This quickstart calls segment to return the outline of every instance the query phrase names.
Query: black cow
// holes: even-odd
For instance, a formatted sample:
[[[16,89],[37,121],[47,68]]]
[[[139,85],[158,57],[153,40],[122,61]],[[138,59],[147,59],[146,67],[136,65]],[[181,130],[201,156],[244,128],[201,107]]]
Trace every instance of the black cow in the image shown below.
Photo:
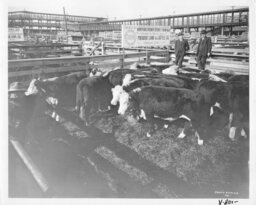
[[[236,133],[237,129],[243,137],[248,137],[249,131],[249,84],[243,81],[243,83],[234,83],[233,81],[232,85],[230,97],[230,103],[231,109],[229,127],[230,127],[229,134],[230,139],[234,140],[237,132]]]
[[[240,81],[232,80],[228,83],[209,81],[204,81],[199,84],[197,92],[201,95],[203,101],[206,106],[211,107],[209,126],[211,128],[222,129],[228,125],[229,131],[229,139],[234,140],[237,133],[241,133],[241,135],[246,137],[248,136],[249,126],[249,88],[248,81]],[[234,78],[233,77],[230,79],[240,79],[240,77]],[[238,130],[240,132],[235,132]]]
[[[78,84],[76,88],[76,110],[79,114],[80,118],[81,119],[85,122],[85,126],[89,124],[89,116],[94,112],[100,111],[104,110],[109,109],[111,98],[112,98],[111,89],[113,86],[111,82],[109,80],[108,76],[93,76],[95,77],[90,77],[82,79]]]

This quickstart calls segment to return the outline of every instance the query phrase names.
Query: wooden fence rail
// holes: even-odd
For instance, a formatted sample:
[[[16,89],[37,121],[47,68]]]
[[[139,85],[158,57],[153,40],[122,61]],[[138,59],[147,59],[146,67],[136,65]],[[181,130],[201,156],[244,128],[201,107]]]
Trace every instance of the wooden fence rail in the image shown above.
[[[147,50],[139,49],[139,53],[137,48],[133,50],[138,52],[135,53],[124,53],[121,50],[119,54],[106,55],[96,56],[76,56],[66,57],[50,58],[28,59],[13,60],[9,60],[8,63],[9,78],[13,77],[24,76],[43,73],[53,73],[73,71],[84,70],[90,61],[103,63],[102,66],[104,66],[104,63],[114,65],[122,67],[137,61],[138,58],[142,58],[146,63],[150,63],[152,56],[161,56],[160,61],[169,62],[175,51],[171,50]],[[226,58],[235,60],[239,59],[247,63],[249,57],[247,53],[240,55],[236,54],[220,53],[213,53],[212,58]],[[193,56],[196,54],[193,52],[188,52],[187,55],[189,56]],[[119,49],[121,48],[107,47],[106,49]],[[119,62],[114,62],[115,59]]]
[[[116,65],[122,67],[126,65],[125,59],[140,58],[146,58],[146,62],[149,63],[150,61],[150,56],[158,55],[165,56],[169,58],[169,51],[150,51],[137,53],[106,55],[96,56],[75,56],[69,57],[49,58],[31,59],[9,60],[8,63],[9,78],[13,77],[24,76],[43,73],[53,73],[73,71],[83,70],[86,69],[86,65],[88,65],[91,61],[95,62],[108,61],[112,66]],[[113,63],[114,60],[118,60],[118,63]],[[134,63],[131,60],[128,64]],[[136,62],[137,60],[133,61]]]
[[[167,55],[169,51],[149,51],[147,52],[134,53],[126,54],[117,54],[111,55],[91,56],[76,56],[68,57],[50,58],[30,59],[13,60],[9,60],[8,64],[9,68],[9,72],[10,71],[14,68],[20,68],[28,66],[41,66],[58,64],[67,63],[76,63],[81,62],[86,63],[92,61],[114,60],[119,59],[133,58],[155,55]]]

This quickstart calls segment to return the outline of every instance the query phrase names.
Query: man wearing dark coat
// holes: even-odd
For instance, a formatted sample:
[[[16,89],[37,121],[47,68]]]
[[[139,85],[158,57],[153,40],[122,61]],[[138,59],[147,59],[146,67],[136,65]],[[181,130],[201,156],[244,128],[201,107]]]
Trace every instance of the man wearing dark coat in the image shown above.
[[[196,54],[197,58],[197,62],[198,66],[199,69],[203,70],[205,69],[206,59],[211,55],[212,45],[211,38],[206,36],[206,31],[204,30],[201,31],[201,36],[197,50]]]
[[[189,45],[187,40],[183,39],[183,33],[179,33],[178,35],[179,39],[177,41],[176,39],[175,46],[175,55],[176,57],[175,64],[179,66],[177,67],[180,68],[182,67],[182,64],[186,51],[190,50],[189,49]]]

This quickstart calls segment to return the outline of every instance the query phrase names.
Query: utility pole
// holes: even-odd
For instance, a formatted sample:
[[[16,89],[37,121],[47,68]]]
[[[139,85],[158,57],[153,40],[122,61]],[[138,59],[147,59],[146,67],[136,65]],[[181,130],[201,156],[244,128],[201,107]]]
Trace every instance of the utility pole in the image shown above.
[[[63,7],[64,16],[65,26],[65,30],[67,39],[68,41],[68,36],[67,23],[65,11],[65,7]]]

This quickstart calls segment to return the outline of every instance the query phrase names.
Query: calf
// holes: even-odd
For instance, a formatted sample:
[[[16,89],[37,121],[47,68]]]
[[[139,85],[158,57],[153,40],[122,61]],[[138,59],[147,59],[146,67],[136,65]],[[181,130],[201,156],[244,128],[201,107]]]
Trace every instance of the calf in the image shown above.
[[[89,75],[89,77],[96,76],[100,76],[104,73],[99,69],[97,68],[93,68]]]

